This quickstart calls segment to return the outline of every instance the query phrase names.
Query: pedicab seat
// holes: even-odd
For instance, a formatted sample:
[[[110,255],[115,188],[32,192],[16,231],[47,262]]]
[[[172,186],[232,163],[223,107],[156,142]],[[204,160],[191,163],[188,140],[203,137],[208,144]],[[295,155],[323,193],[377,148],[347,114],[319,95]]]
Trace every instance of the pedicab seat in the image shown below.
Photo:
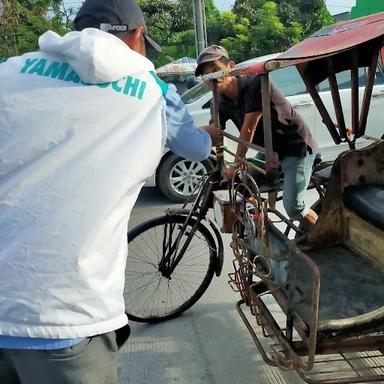
[[[324,183],[328,181],[330,177],[332,168],[332,164],[329,165],[323,168],[322,169],[315,172],[316,177],[318,177],[320,181],[321,181]]]
[[[322,202],[322,209],[317,222],[308,235],[309,250],[304,252],[317,266],[321,277],[318,319],[318,331],[325,338],[330,338],[354,334],[368,334],[384,329],[384,297],[382,293],[384,277],[384,259],[382,251],[384,244],[383,234],[384,226],[384,169],[383,165],[384,141],[378,141],[362,149],[343,152],[334,162],[331,172],[326,195]],[[296,273],[300,278],[295,282],[300,292],[311,292],[312,277],[306,264],[297,264]],[[297,307],[299,315],[309,324],[310,295],[306,294],[302,301]]]
[[[362,218],[380,229],[384,230],[384,185],[372,184],[365,185],[356,185],[345,187],[343,199],[345,206],[356,213]]]
[[[343,244],[311,251],[308,253],[318,266],[322,277],[321,281],[318,331],[325,334],[333,332],[359,333],[384,326],[384,299],[381,288],[384,275],[383,270],[368,262],[355,252]],[[310,290],[310,283],[305,276],[300,289]]]

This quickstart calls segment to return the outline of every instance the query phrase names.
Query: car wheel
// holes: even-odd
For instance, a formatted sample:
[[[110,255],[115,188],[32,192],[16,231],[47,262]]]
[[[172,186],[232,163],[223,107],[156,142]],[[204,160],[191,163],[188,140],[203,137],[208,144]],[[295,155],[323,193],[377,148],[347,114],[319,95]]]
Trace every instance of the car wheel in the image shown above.
[[[193,200],[198,191],[198,187],[203,176],[213,169],[213,163],[208,159],[201,161],[190,161],[174,154],[169,154],[161,163],[158,168],[156,183],[164,195],[174,202],[183,203]]]

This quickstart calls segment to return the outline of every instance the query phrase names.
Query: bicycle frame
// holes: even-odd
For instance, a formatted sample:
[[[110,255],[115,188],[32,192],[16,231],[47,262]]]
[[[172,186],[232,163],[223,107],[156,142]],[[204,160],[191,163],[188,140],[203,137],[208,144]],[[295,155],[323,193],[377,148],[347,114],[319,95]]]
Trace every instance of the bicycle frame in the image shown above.
[[[168,242],[163,244],[163,255],[159,267],[159,269],[165,277],[170,277],[185,253],[193,237],[194,231],[202,221],[206,221],[215,236],[217,247],[215,251],[217,256],[218,263],[215,272],[218,277],[220,275],[223,263],[223,245],[221,237],[216,225],[206,217],[209,208],[211,207],[212,193],[218,183],[217,179],[218,165],[214,171],[207,175],[201,186],[196,198],[190,210],[185,209],[185,205],[180,209],[170,209],[166,210],[166,214],[171,215],[184,215],[186,219],[183,225],[178,230],[178,234],[173,241],[171,235],[174,230],[170,229],[169,238]],[[191,218],[195,219],[184,243],[180,250],[179,247],[181,240],[186,233],[187,228],[190,224]],[[163,237],[165,242],[166,236]]]

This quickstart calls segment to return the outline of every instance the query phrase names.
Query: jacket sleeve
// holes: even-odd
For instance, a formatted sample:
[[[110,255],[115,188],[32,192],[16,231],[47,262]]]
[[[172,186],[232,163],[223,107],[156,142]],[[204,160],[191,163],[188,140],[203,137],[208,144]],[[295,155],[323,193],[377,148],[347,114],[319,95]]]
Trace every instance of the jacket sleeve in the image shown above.
[[[173,84],[169,84],[165,97],[166,101],[166,113],[167,133],[166,144],[169,149],[176,154],[192,161],[199,161],[205,159],[211,154],[212,142],[208,133],[198,128],[193,122],[192,118],[177,92],[176,88]]]

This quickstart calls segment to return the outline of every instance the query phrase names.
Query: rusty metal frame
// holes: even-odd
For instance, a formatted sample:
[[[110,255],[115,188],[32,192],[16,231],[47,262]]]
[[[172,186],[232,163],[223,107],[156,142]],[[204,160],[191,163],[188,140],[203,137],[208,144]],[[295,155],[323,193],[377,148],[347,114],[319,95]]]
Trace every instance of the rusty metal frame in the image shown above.
[[[298,64],[296,67],[302,78],[305,85],[306,85],[307,89],[311,96],[321,116],[322,116],[323,122],[327,127],[333,139],[336,144],[340,144],[341,140],[339,135],[333,122],[331,117],[322,100],[316,87],[316,85],[309,80],[306,75],[306,70],[308,63]]]
[[[295,369],[301,378],[311,384],[350,384],[355,383],[378,382],[384,380],[384,357],[383,353],[384,339],[384,334],[373,335],[362,337],[353,337],[341,340],[315,343],[315,347],[313,355],[313,365],[308,358],[306,363],[301,357],[309,357],[310,352],[306,341],[302,339],[289,342],[284,333],[287,329],[282,329],[277,323],[273,316],[261,299],[266,292],[274,296],[278,290],[261,292],[259,286],[263,282],[259,282],[252,285],[251,290],[251,304],[254,308],[253,313],[256,318],[257,324],[261,327],[264,337],[271,339],[272,348],[271,352],[267,352],[260,339],[241,307],[245,304],[244,299],[238,302],[236,307],[260,354],[265,362],[272,366],[278,367],[282,369]],[[332,364],[339,361],[345,361],[350,368],[337,369],[333,368],[328,371],[319,370],[318,366],[325,363]],[[364,362],[368,359],[376,358],[375,365],[368,365]],[[329,378],[315,379],[316,375],[329,375]],[[381,374],[375,374],[375,370],[381,370]],[[368,357],[363,353],[368,351]],[[351,377],[351,374],[356,374],[356,377]],[[297,323],[294,329],[298,330]],[[351,358],[348,354],[354,354]],[[343,373],[345,377],[340,377]],[[253,289],[256,293],[252,294]]]
[[[359,128],[355,135],[358,137],[364,135],[367,122],[368,115],[371,99],[374,81],[376,69],[379,57],[380,47],[373,52],[371,61],[368,72],[368,77],[363,98],[359,126]]]
[[[302,379],[311,384],[346,384],[384,381],[384,334],[371,333],[360,336],[333,336],[328,332],[324,334],[318,331],[318,321],[320,289],[320,273],[316,264],[310,257],[293,247],[289,251],[288,257],[293,264],[286,284],[275,285],[268,280],[262,280],[252,284],[249,288],[249,295],[245,294],[246,300],[239,301],[236,306],[239,313],[264,361],[269,364],[284,369],[295,369]],[[301,276],[295,276],[295,262],[305,263],[313,276],[311,298],[308,315],[303,321],[295,307],[295,300],[289,299],[289,295],[295,287],[295,281]],[[286,325],[283,329],[277,322],[263,299],[266,294],[272,295],[287,320]],[[261,328],[264,338],[272,339],[268,344],[273,347],[269,353],[241,307],[245,304],[249,305],[251,313],[255,316],[257,325]],[[339,371],[320,371],[327,360],[330,354],[339,356],[337,361],[344,361],[349,368],[341,367]],[[367,366],[367,356],[355,356],[351,357],[347,354],[372,352],[379,351],[374,356],[379,359],[375,366]],[[278,231],[273,225],[269,224],[271,231]],[[329,364],[335,361],[333,357],[329,360]],[[294,330],[296,337],[291,338]],[[383,372],[376,373],[377,369]],[[263,288],[259,288],[261,283]]]
[[[305,381],[310,384],[348,384],[374,382],[382,382],[384,379],[384,372],[382,363],[379,362],[372,366],[368,361],[369,359],[384,360],[384,354],[380,351],[369,351],[372,353],[365,357],[364,354],[350,354],[353,356],[348,356],[349,352],[344,351],[336,354],[337,358],[319,359],[318,364],[321,365],[327,364],[327,370],[324,370],[316,372],[306,372],[302,370],[297,370],[298,375]],[[339,370],[332,370],[332,364],[339,363],[342,362],[346,363],[346,368]],[[331,378],[316,379],[314,375],[329,375]],[[381,374],[375,374],[375,370],[381,371]],[[350,376],[351,372],[355,374],[355,378]],[[339,376],[344,373],[344,378]],[[334,378],[335,374],[340,377]]]
[[[348,140],[343,110],[340,96],[339,89],[336,77],[336,72],[334,67],[333,56],[327,58],[326,62],[327,64],[328,74],[329,78],[328,78],[331,91],[332,98],[335,111],[337,123],[339,131],[340,137],[344,139],[344,140]]]
[[[251,284],[235,266],[235,273],[230,274],[230,282],[240,291],[242,298],[236,305],[238,312],[251,335],[264,361],[271,365],[285,369],[295,369],[304,380],[312,384],[344,384],[380,381],[384,380],[384,362],[377,367],[383,370],[383,374],[371,373],[369,367],[357,367],[346,354],[379,349],[378,357],[383,359],[384,335],[368,333],[360,337],[340,336],[332,338],[332,333],[324,334],[319,331],[320,271],[314,261],[291,244],[288,248],[288,281],[280,285],[266,278],[258,276],[264,285],[262,290],[259,282]],[[224,136],[266,154],[266,174],[272,176],[276,167],[272,139],[269,71],[276,69],[280,66],[295,65],[299,72],[327,128],[335,143],[347,142],[350,148],[354,150],[356,139],[364,135],[367,121],[379,52],[383,44],[383,35],[368,42],[364,42],[351,47],[316,58],[299,58],[282,63],[283,60],[255,64],[249,68],[239,68],[205,76],[204,81],[226,76],[245,75],[255,72],[259,74],[261,82],[265,150],[223,132]],[[349,377],[318,379],[313,374],[316,370],[318,356],[337,353],[347,363],[353,372],[357,372],[358,377]],[[309,270],[312,277],[312,286],[308,310],[304,320],[299,313],[299,308],[295,292],[297,280],[295,262],[304,263]],[[350,70],[351,78],[351,130],[346,126],[336,74],[343,70]],[[250,307],[251,314],[256,317],[257,323],[261,328],[265,337],[271,338],[273,345],[272,352],[267,353],[259,338],[242,309],[244,304]],[[319,94],[318,83],[328,78],[336,119],[336,124],[332,119]],[[275,300],[285,316],[286,322],[284,328],[280,326],[263,300],[262,295],[270,294]],[[368,75],[360,112],[359,87],[359,68],[368,66]],[[213,88],[216,126],[220,130],[217,96],[217,86],[215,82]],[[268,231],[277,230],[273,225],[269,224]],[[341,65],[343,60],[347,60],[348,65]],[[222,151],[218,154],[222,159]],[[353,357],[357,361],[361,357]],[[319,77],[315,71],[320,71]],[[318,59],[316,64],[311,64]]]
[[[359,123],[359,91],[358,72],[359,68],[358,63],[358,51],[356,48],[352,53],[351,81],[351,122],[352,132],[355,136],[358,131]]]

